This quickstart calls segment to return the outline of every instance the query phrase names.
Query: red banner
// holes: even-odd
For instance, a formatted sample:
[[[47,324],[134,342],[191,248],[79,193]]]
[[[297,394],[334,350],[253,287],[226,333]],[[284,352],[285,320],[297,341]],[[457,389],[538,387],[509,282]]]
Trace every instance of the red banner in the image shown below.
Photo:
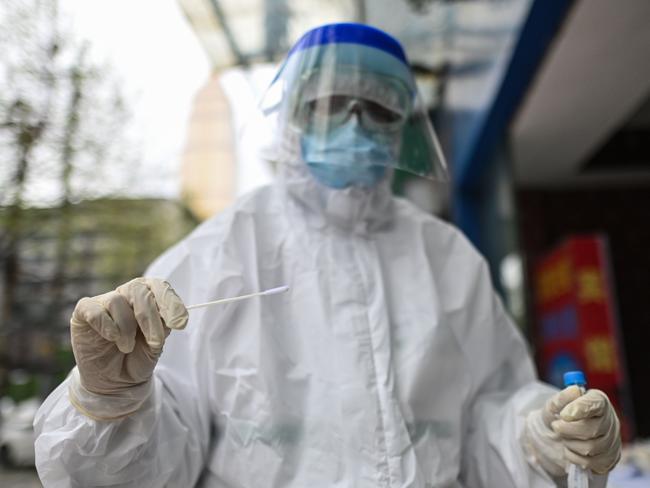
[[[624,378],[623,359],[618,339],[618,327],[615,311],[613,282],[610,273],[606,239],[601,236],[572,237],[537,263],[534,274],[535,306],[537,322],[536,339],[540,375],[550,383],[562,388],[562,378],[564,371],[581,370],[586,374],[589,388],[596,388],[605,391],[620,414],[623,410]],[[628,438],[631,424],[628,417],[624,430]]]

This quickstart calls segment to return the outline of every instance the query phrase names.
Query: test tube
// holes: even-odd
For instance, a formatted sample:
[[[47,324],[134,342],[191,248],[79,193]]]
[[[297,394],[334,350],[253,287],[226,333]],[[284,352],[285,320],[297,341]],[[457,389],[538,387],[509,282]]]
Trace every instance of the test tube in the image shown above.
[[[581,467],[581,466],[571,463],[568,470],[568,477],[567,482],[568,488],[588,488],[589,484],[589,472]],[[564,388],[574,385],[579,387],[582,395],[586,392],[586,377],[582,371],[571,371],[564,374]]]

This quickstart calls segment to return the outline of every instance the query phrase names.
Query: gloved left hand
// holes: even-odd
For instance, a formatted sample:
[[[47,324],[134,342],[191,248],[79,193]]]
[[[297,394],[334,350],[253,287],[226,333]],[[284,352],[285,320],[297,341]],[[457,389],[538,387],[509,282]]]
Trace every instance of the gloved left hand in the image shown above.
[[[569,463],[576,464],[597,474],[605,474],[611,470],[619,460],[621,450],[620,425],[616,414],[606,395],[600,390],[588,390],[583,396],[578,386],[571,386],[559,392],[548,400],[543,408],[532,412],[527,416],[524,443],[529,452],[551,476],[558,477],[564,476]]]
[[[72,372],[68,386],[68,398],[74,407],[89,418],[102,421],[117,420],[132,414],[139,410],[150,397],[153,391],[153,372],[167,337],[172,329],[183,329],[188,321],[188,313],[182,301],[167,282],[151,278],[137,278],[108,293],[80,300],[75,308],[70,322],[72,346],[77,366]]]

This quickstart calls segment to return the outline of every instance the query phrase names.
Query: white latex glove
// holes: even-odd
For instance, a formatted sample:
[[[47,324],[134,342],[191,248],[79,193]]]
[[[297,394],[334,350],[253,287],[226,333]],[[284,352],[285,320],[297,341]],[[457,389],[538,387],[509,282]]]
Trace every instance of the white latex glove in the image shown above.
[[[77,367],[73,372],[69,384],[69,397],[72,404],[85,415],[98,420],[111,420],[124,417],[139,409],[151,392],[151,377],[166,338],[172,329],[184,329],[188,320],[188,313],[183,303],[168,283],[159,279],[137,278],[111,292],[94,297],[81,299],[75,308],[70,322],[72,345]]]
[[[526,423],[525,448],[551,476],[560,477],[566,474],[569,463],[576,464],[597,474],[606,474],[615,466],[620,457],[621,449],[620,428],[619,421],[613,408],[606,395],[600,390],[588,390],[583,396],[578,386],[571,386],[561,391],[549,399],[543,408],[532,412],[527,417]]]

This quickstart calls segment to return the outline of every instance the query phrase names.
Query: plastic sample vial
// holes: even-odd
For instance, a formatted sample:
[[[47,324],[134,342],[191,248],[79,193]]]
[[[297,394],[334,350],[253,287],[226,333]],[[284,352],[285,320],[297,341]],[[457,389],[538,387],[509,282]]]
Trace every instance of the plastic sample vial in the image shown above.
[[[589,472],[578,465],[572,463],[569,465],[567,483],[568,488],[588,488],[589,484]],[[579,386],[582,395],[586,392],[586,377],[582,371],[572,371],[565,373],[563,379],[565,388],[574,385]]]

